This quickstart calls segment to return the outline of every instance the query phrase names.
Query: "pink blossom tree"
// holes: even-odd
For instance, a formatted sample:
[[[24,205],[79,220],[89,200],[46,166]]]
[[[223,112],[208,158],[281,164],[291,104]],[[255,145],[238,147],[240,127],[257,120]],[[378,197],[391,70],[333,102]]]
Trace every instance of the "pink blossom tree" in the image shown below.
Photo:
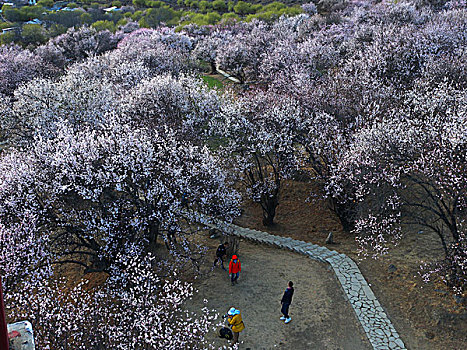
[[[23,49],[18,46],[8,45],[0,45],[0,94],[11,95],[16,88],[21,84],[27,82],[35,77],[40,76],[43,72],[42,66],[43,62],[40,58],[29,50]]]
[[[195,65],[192,60],[191,51],[193,48],[193,39],[182,33],[175,33],[172,29],[166,28],[162,28],[158,30],[154,30],[142,28],[133,32],[128,35],[118,44],[118,48],[112,52],[113,58],[124,64],[128,62],[143,62],[144,66],[150,69],[152,75],[168,73],[175,75],[192,71]]]
[[[87,26],[78,29],[70,28],[67,32],[52,39],[44,46],[51,47],[48,51],[43,52],[49,52],[52,50],[58,50],[65,58],[69,62],[75,62],[84,59],[93,55],[98,55],[104,52],[116,48],[118,43],[123,38],[121,33],[114,34],[107,30],[99,31],[93,28]],[[45,55],[44,58],[51,58],[54,56]]]

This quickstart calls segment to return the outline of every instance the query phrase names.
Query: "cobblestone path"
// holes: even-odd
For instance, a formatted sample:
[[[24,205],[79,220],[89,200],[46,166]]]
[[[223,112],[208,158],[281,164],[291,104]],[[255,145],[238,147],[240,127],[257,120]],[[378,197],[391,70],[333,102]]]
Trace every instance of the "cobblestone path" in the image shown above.
[[[200,218],[200,222],[208,226],[217,228],[229,234],[237,236],[256,242],[287,249],[331,265],[347,297],[371,344],[375,350],[387,350],[385,349],[405,350],[406,348],[403,342],[380,304],[354,261],[344,254],[340,254],[337,252],[324,247],[298,240],[272,235],[268,233],[221,222],[216,222],[214,225],[204,218]]]

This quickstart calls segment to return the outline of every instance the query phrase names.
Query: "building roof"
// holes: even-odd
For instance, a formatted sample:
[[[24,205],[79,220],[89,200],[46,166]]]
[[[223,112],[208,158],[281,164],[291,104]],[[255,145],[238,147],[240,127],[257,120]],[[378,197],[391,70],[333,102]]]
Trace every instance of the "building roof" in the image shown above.
[[[36,18],[35,19],[25,22],[25,24],[41,24],[44,23],[40,20]]]
[[[117,6],[113,6],[108,8],[103,9],[103,11],[108,12],[117,11],[121,11],[121,9],[116,7]]]

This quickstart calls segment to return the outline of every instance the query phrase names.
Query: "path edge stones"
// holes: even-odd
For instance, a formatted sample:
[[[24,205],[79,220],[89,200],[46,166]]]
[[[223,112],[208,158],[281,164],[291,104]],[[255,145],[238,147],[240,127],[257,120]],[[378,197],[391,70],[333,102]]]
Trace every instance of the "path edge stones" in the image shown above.
[[[347,299],[350,303],[357,319],[360,323],[370,343],[375,350],[406,350],[405,345],[379,302],[376,298],[368,283],[355,262],[346,255],[322,246],[286,237],[273,235],[262,231],[246,228],[220,221],[198,215],[198,221],[206,226],[218,229],[228,234],[240,237],[255,242],[290,250],[299,254],[307,256],[312,259],[329,264],[332,268],[342,288]]]

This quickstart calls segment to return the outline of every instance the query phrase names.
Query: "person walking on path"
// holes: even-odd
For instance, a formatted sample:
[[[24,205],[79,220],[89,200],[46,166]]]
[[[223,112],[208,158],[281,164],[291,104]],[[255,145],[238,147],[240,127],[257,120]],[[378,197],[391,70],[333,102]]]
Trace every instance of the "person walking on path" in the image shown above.
[[[233,307],[228,311],[228,321],[232,329],[233,333],[232,346],[237,343],[238,343],[239,333],[245,329],[245,326],[242,320],[241,312]]]
[[[239,273],[241,270],[241,263],[237,256],[238,255],[233,255],[231,261],[230,259],[229,268],[229,273],[231,277],[231,283],[233,287],[234,283],[238,283],[237,281],[239,277]]]
[[[292,301],[292,297],[294,292],[293,283],[294,282],[290,281],[289,280],[287,289],[285,291],[283,296],[281,300],[282,308],[281,307],[281,312],[283,315],[280,319],[285,321],[286,324],[290,322],[291,321],[291,317],[289,315],[289,307]]]
[[[226,251],[228,247],[229,243],[227,242],[224,243],[219,245],[216,251],[216,259],[214,260],[213,267],[216,267],[218,261],[220,261],[221,266],[223,270],[227,271],[225,267],[224,266],[224,257],[225,257],[227,253]]]

